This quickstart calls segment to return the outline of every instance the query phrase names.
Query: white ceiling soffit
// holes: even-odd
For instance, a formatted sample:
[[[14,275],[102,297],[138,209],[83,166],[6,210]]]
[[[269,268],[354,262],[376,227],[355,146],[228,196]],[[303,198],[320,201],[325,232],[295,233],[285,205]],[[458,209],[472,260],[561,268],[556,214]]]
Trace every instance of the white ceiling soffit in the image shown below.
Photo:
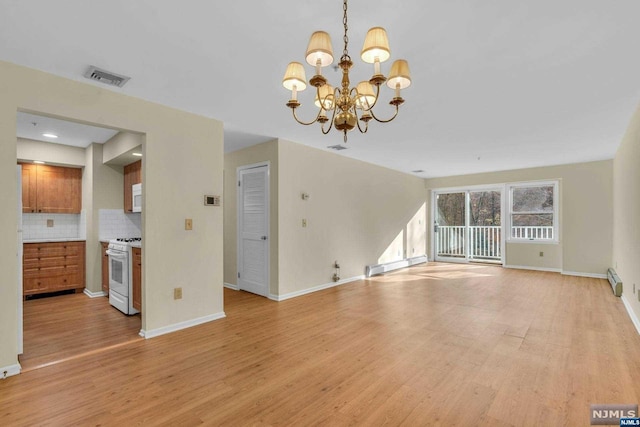
[[[117,134],[117,130],[103,128],[37,115],[20,112],[17,113],[17,137],[22,138],[55,143],[85,148],[92,143],[103,143],[107,141]],[[59,138],[54,138],[43,136],[43,134],[54,134]]]
[[[588,161],[612,158],[640,98],[640,58],[638,51],[640,0],[590,0],[486,1],[408,0],[400,2],[376,0],[366,2],[353,0],[349,5],[349,49],[355,64],[351,79],[355,82],[369,78],[373,67],[360,61],[359,54],[368,27],[385,26],[390,40],[391,61],[381,64],[386,74],[393,59],[408,59],[414,83],[402,93],[406,101],[397,119],[388,124],[371,123],[367,135],[352,132],[343,155],[406,172],[424,170],[423,177],[430,177]],[[322,2],[307,0],[284,0],[276,2],[233,2],[149,0],[113,0],[96,15],[93,2],[66,0],[64,8],[48,0],[2,2],[0,17],[0,59],[92,84],[82,75],[90,64],[132,77],[124,88],[101,87],[224,121],[227,151],[276,137],[321,148],[342,143],[342,135],[336,132],[323,136],[318,127],[296,125],[286,104],[290,94],[280,84],[289,61],[303,61],[308,38],[315,29],[330,32],[336,58],[342,51],[342,1]],[[299,115],[306,120],[314,118],[312,90],[302,91]],[[390,116],[390,91],[385,87],[379,115]],[[340,75],[328,66],[323,72],[335,87]],[[310,67],[306,68],[308,78],[314,73]]]

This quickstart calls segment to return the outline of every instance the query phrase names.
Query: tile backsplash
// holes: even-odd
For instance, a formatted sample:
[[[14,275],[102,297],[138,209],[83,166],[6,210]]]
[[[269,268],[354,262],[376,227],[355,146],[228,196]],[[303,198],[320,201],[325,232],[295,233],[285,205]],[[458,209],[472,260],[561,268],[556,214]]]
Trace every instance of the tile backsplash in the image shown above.
[[[24,213],[22,217],[23,240],[72,238],[75,239],[79,238],[83,239],[86,238],[86,215],[83,210],[81,214],[51,214],[29,213]],[[52,227],[47,226],[48,221],[52,221]]]
[[[120,237],[141,237],[141,213],[126,213],[121,209],[99,209],[99,236],[100,240],[108,240]]]

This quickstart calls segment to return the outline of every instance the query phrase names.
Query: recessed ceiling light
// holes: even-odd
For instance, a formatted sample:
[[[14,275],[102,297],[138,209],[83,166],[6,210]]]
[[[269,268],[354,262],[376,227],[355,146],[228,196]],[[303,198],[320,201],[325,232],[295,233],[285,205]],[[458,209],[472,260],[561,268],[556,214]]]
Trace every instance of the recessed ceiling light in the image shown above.
[[[133,156],[142,157],[142,153],[139,153],[136,152],[132,153]]]
[[[43,133],[42,136],[49,138],[54,138],[54,139],[58,138],[58,136],[54,134],[50,133]]]
[[[33,163],[38,164],[45,164],[45,162],[43,161],[39,161],[35,160],[37,161],[33,161]]]

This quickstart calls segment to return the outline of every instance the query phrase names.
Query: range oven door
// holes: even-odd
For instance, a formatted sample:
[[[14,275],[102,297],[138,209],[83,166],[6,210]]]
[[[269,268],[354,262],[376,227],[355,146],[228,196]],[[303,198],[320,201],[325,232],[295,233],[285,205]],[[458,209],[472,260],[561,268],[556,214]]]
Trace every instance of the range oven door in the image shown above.
[[[126,252],[110,249],[109,248],[106,252],[109,258],[109,289],[110,293],[115,292],[121,296],[128,299],[129,289],[129,270],[128,253]]]

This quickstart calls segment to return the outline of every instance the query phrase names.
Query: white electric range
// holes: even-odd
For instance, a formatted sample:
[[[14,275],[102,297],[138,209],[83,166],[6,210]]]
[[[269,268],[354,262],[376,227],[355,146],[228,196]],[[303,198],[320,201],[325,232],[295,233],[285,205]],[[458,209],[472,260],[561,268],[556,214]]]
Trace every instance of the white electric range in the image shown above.
[[[108,245],[107,254],[109,258],[109,303],[125,314],[130,315],[140,312],[133,307],[133,293],[132,266],[133,260],[132,251],[132,247],[141,247],[141,238],[120,238],[110,240]]]

